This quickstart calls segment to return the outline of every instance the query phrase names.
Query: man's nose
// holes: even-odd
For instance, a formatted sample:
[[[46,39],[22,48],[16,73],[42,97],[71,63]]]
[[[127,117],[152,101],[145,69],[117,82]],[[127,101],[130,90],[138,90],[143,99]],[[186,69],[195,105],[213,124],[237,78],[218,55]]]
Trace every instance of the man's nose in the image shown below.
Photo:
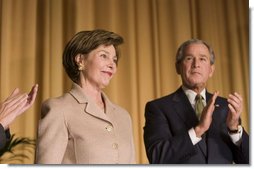
[[[199,67],[200,63],[198,59],[196,58],[194,58],[193,61],[193,66],[195,67]]]

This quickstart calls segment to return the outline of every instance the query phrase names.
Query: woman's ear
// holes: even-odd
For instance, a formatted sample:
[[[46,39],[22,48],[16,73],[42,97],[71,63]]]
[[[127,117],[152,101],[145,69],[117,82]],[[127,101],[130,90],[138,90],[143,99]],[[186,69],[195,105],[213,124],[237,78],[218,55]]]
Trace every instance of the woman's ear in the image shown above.
[[[77,65],[79,70],[84,70],[85,67],[84,62],[85,62],[84,59],[84,55],[80,54],[79,54],[75,56],[75,60],[76,64]]]
[[[80,63],[82,63],[83,59],[83,55],[81,54],[77,54],[75,57],[75,61],[78,66]]]

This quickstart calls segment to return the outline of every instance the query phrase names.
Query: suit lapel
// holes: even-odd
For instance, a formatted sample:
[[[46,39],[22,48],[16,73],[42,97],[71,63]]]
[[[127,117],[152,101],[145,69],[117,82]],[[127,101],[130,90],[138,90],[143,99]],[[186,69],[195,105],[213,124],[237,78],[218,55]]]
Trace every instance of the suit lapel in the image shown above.
[[[114,125],[113,122],[115,118],[114,116],[116,111],[116,107],[114,105],[108,98],[105,93],[102,92],[102,96],[105,102],[105,107],[106,105],[105,109],[105,113],[104,113],[107,117],[107,119],[112,123],[110,124]]]
[[[226,106],[228,105],[223,105],[223,103],[219,102],[218,99],[216,99],[215,104],[218,104],[219,106],[220,107],[215,107],[215,109],[213,113],[213,120],[208,131],[206,132],[207,138],[207,151],[208,161],[209,163],[209,159],[212,158],[213,151],[212,149],[215,143],[214,143],[213,139],[211,139],[216,132],[216,130],[221,130],[220,126],[221,127],[223,127],[219,124],[223,123],[223,119],[226,119],[226,117],[222,115],[226,114],[222,112],[225,111],[226,111],[224,106],[228,107]],[[206,95],[207,104],[210,99],[211,99],[213,95],[212,94],[207,92]]]
[[[198,119],[195,112],[190,103],[187,97],[181,87],[176,91],[176,92],[173,99],[175,101],[175,105],[176,111],[181,118],[183,120],[187,127],[187,129],[189,129],[196,126],[198,123]],[[207,152],[206,133],[202,138],[202,139],[198,144],[198,146],[201,151],[206,158],[207,156]],[[209,95],[206,97],[210,99],[211,96]]]
[[[197,125],[198,124],[198,120],[196,116],[195,112],[192,107],[187,97],[181,87],[180,87],[176,92],[174,96],[173,95],[173,100],[175,103],[175,108],[177,113],[184,122],[186,125],[187,129],[189,129]]]
[[[214,123],[216,123],[216,119],[218,118],[217,115],[221,115],[218,112],[218,110],[221,108],[215,108],[214,112],[213,113],[213,120],[208,131],[202,136],[202,140],[199,145],[200,145],[201,148],[204,154],[206,155],[208,161],[209,154],[208,156],[209,152],[209,148],[211,147],[212,149],[212,144],[213,144],[209,138],[210,132],[215,129],[213,128],[215,127]],[[206,100],[207,106],[209,101],[211,99],[213,95],[210,93],[206,92]],[[215,101],[215,104],[217,104],[217,101]]]
[[[94,101],[90,99],[90,98],[85,95],[80,86],[74,83],[70,92],[69,93],[76,99],[79,104],[84,104],[84,113],[87,113],[97,118],[99,118],[103,120],[111,123],[111,121],[105,113],[100,109],[99,108],[94,102]],[[108,105],[107,104],[110,101],[106,101],[106,103],[106,110],[108,106],[109,108],[107,109],[113,109],[112,106]],[[104,98],[106,97],[104,96],[103,96]]]

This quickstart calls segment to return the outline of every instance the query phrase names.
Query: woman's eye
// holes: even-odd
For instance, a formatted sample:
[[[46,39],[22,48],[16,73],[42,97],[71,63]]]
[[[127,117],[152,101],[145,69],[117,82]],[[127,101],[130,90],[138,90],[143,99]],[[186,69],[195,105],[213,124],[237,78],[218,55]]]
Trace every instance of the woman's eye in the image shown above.
[[[99,55],[103,58],[107,58],[107,55],[103,54]]]
[[[116,63],[117,65],[118,60],[117,59],[113,59],[114,63]]]

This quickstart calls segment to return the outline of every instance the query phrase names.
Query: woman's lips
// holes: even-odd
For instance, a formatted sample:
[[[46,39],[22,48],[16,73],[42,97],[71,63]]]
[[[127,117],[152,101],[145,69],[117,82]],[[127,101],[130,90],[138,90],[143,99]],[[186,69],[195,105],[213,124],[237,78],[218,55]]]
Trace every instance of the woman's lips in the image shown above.
[[[111,77],[113,73],[106,71],[102,71],[103,73],[108,74],[109,77]]]

